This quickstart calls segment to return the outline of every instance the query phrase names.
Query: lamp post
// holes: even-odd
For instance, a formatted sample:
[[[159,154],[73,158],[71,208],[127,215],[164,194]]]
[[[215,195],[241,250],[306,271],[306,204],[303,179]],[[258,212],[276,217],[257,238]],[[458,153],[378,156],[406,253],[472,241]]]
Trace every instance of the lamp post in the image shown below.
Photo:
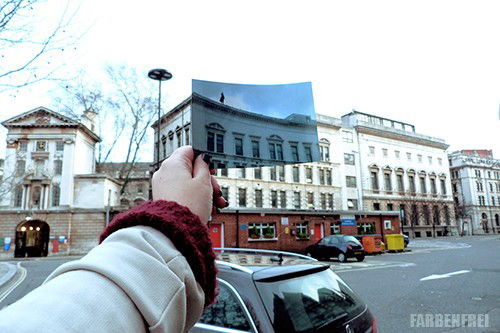
[[[161,113],[161,82],[166,81],[172,78],[172,74],[164,69],[156,68],[158,69],[153,69],[148,72],[148,77],[159,82],[159,90],[158,107],[158,111],[157,134],[157,152],[156,167],[158,167],[160,159],[160,143],[161,137],[160,133]]]

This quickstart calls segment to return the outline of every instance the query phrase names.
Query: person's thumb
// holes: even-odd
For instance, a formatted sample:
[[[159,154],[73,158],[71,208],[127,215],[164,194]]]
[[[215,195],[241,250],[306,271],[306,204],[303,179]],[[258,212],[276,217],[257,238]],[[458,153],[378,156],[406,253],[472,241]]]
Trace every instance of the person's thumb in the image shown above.
[[[191,146],[182,146],[174,151],[168,159],[162,163],[167,169],[171,170],[175,170],[175,172],[179,172],[188,174],[192,176],[194,151]]]

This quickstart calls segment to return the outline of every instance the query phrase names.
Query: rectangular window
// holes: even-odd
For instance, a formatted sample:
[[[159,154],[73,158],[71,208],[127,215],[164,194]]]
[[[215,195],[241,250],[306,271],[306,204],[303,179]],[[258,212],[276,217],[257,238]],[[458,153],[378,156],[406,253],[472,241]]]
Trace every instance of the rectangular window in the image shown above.
[[[428,163],[431,164],[432,164],[433,160],[432,156],[428,156]]]
[[[327,208],[326,194],[325,193],[321,193],[320,196],[321,205],[321,209],[326,210]]]
[[[415,193],[416,192],[415,185],[415,177],[413,175],[409,175],[408,177],[409,185],[409,189],[411,193]]]
[[[216,144],[217,152],[220,153],[224,153],[224,138],[223,134],[217,134],[216,137]]]
[[[400,204],[399,207],[400,215],[402,224],[405,225],[407,225],[407,223],[406,208],[404,204]]]
[[[269,168],[270,172],[270,180],[276,181],[277,180],[276,171],[276,167],[271,167]]]
[[[235,154],[241,156],[243,156],[243,138],[235,138]]]
[[[221,188],[222,197],[225,199],[227,200],[225,201],[229,201],[229,191],[228,187],[224,186],[222,187]]]
[[[410,153],[405,154],[407,155],[407,160],[411,161],[412,159],[412,154]]]
[[[190,145],[190,132],[189,128],[185,128],[185,145]]]
[[[308,183],[312,183],[312,167],[307,167],[305,168],[306,174],[306,182]]]
[[[137,193],[142,194],[143,192],[143,184],[140,183],[136,185]]]
[[[53,207],[61,205],[60,204],[60,187],[57,185],[53,185],[52,188],[52,205]]]
[[[341,225],[340,222],[333,222],[335,223],[330,223],[330,233],[331,235],[340,234],[341,229]]]
[[[384,182],[385,190],[389,192],[393,191],[392,190],[392,185],[391,174],[386,172],[384,174]]]
[[[300,192],[294,192],[294,202],[293,200],[294,208],[296,209],[300,209],[301,207],[301,197]]]
[[[16,163],[16,176],[20,176],[24,175],[26,167],[26,161],[24,160],[17,160]]]
[[[262,169],[259,167],[255,167],[254,170],[254,179],[262,179]]]
[[[276,166],[277,172],[278,178],[279,176],[278,180],[282,182],[285,180],[285,169],[283,165],[278,165],[280,166]]]
[[[215,133],[211,132],[207,132],[207,151],[215,151],[215,141],[214,143],[215,137]]]
[[[238,203],[240,207],[246,207],[246,189],[243,188],[239,188],[238,191]]]
[[[20,141],[19,144],[19,150],[25,152],[27,151],[28,142],[26,141]]]
[[[252,156],[255,158],[260,158],[260,152],[259,141],[257,140],[252,140]]]
[[[319,146],[320,150],[321,161],[326,162],[330,161],[329,160],[329,146],[325,145],[321,145]]]
[[[418,154],[417,157],[418,162],[421,163],[422,163],[422,155],[420,154]]]
[[[372,189],[375,190],[379,190],[378,177],[378,172],[374,171],[372,171],[371,174],[371,181]]]
[[[307,199],[308,209],[313,209],[314,207],[314,193],[310,192],[308,192],[307,195]]]
[[[245,178],[246,176],[246,170],[244,166],[239,165],[235,165],[236,167],[236,177],[239,178]]]
[[[298,182],[300,181],[299,174],[299,167],[295,166],[292,167],[293,178],[293,182],[299,183]]]
[[[178,130],[176,134],[177,138],[177,146],[178,148],[181,147],[182,143],[182,139],[181,136],[182,134],[180,129],[179,132]]]
[[[329,209],[333,209],[334,207],[334,195],[330,193],[328,195],[327,193],[328,203],[328,207]]]
[[[396,150],[395,151],[395,157],[396,159],[400,159],[400,151]]]
[[[433,194],[437,194],[436,180],[434,178],[430,178],[431,188],[431,193]]]
[[[277,159],[281,161],[284,159],[283,156],[283,151],[282,144],[276,144],[276,149]]]
[[[350,188],[356,188],[356,177],[350,176],[346,176],[346,186]]]
[[[387,203],[387,210],[389,211],[393,211],[394,209],[394,205],[391,203]]]
[[[326,174],[326,181],[327,185],[332,185],[332,171],[329,169],[327,169]]]
[[[295,224],[296,228],[296,237],[299,239],[305,239],[309,238],[308,223],[309,222],[304,222],[300,223],[297,223]]]
[[[373,210],[378,211],[380,210],[380,203],[373,203]]]
[[[353,136],[352,132],[346,131],[342,131],[342,134],[343,142],[350,143],[354,142],[353,141]]]
[[[421,176],[420,179],[420,186],[421,192],[422,194],[426,194],[427,192],[426,187],[426,183],[425,176]]]
[[[249,238],[252,239],[275,239],[276,237],[275,223],[249,223],[248,226],[248,230]]]
[[[423,208],[423,212],[424,222],[426,225],[430,225],[430,215],[429,206],[427,205],[423,205],[422,208]]]
[[[56,141],[56,151],[60,152],[64,150],[64,142],[62,141]]]
[[[218,169],[218,173],[220,176],[227,177],[228,175],[228,168],[226,168],[226,164],[224,163],[218,163],[217,167]]]
[[[313,161],[311,147],[309,146],[305,146],[304,149],[306,160],[306,162],[311,162]]]
[[[14,194],[14,207],[20,207],[22,206],[23,192],[23,187],[22,185],[18,185],[15,187]]]
[[[54,169],[55,175],[61,175],[62,173],[62,165],[63,161],[61,160],[55,160],[54,163]]]
[[[271,191],[271,207],[276,208],[278,207],[278,196],[277,191],[273,191],[275,190]]]
[[[263,195],[262,190],[258,189],[256,189],[254,193],[255,193],[255,207],[259,208],[263,207]]]
[[[375,147],[373,146],[369,146],[369,154],[370,156],[374,156],[375,154]]]
[[[298,146],[296,144],[292,144],[291,146],[292,160],[294,162],[298,162],[299,160]]]
[[[383,157],[388,157],[388,149],[383,148],[382,151],[383,153]]]
[[[270,159],[272,160],[276,160],[276,147],[274,143],[269,143],[269,151]]]
[[[438,158],[438,164],[441,165],[442,165],[442,158]]]
[[[325,184],[325,176],[326,170],[324,169],[319,169],[319,176],[320,184],[323,185]]]
[[[355,158],[354,154],[344,153],[344,163],[347,165],[355,165]]]
[[[397,174],[396,177],[397,177],[397,181],[398,191],[400,192],[404,192],[404,188],[403,175],[401,174]]]
[[[356,199],[348,199],[347,204],[348,202],[348,209],[350,210],[354,210],[358,209],[358,200]]]
[[[287,207],[286,192],[287,191],[280,191],[280,208],[285,208]]]

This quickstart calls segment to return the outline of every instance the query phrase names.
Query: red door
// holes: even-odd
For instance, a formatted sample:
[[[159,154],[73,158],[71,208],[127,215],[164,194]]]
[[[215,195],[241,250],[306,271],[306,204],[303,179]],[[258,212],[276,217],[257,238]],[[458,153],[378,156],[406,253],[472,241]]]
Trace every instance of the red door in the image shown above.
[[[315,224],[314,227],[314,237],[315,241],[319,241],[322,237],[322,231],[321,224]]]
[[[222,237],[223,233],[223,225],[219,223],[220,224],[212,224],[211,222],[210,227],[210,236],[212,243],[213,248],[219,248],[223,247]]]

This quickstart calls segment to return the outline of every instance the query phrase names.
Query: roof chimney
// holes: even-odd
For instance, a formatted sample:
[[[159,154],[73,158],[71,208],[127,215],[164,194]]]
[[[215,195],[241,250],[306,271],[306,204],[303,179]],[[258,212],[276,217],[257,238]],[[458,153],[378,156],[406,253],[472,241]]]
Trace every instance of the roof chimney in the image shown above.
[[[88,109],[84,111],[81,118],[81,123],[89,129],[94,132],[95,132],[96,128],[96,123],[95,125],[97,113],[92,109]]]

